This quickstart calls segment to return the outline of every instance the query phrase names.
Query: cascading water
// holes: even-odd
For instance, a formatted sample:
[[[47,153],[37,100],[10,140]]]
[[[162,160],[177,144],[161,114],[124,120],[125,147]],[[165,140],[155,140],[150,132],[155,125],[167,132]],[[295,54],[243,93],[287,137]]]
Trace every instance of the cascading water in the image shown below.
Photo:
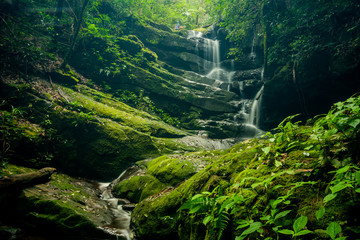
[[[142,171],[135,165],[122,172],[119,177],[110,183],[99,183],[99,188],[102,193],[100,198],[108,202],[108,208],[112,213],[113,217],[113,221],[111,225],[102,227],[103,230],[113,235],[115,235],[118,240],[133,240],[133,235],[131,231],[130,226],[131,212],[124,210],[123,204],[120,204],[119,199],[114,197],[111,192],[113,187],[119,182],[125,179],[134,174]]]
[[[220,42],[219,40],[214,40],[202,37],[202,34],[194,31],[189,31],[188,39],[196,39],[197,47],[196,47],[198,55],[198,48],[199,38],[203,44],[204,52],[203,60],[204,58],[204,69],[206,73],[206,77],[216,80],[214,85],[218,87],[224,83],[228,84],[227,85],[226,90],[230,90],[231,80],[236,71],[227,71],[221,68]]]
[[[198,33],[194,31],[189,31],[188,39],[195,39],[198,47],[199,44],[203,44],[202,48],[204,52],[203,56],[204,62],[204,68],[207,78],[214,79],[215,81],[214,86],[219,87],[230,92],[231,89],[233,78],[236,73],[233,60],[231,63],[232,71],[228,71],[225,69],[221,68],[220,41],[204,38],[201,33]],[[248,99],[243,92],[245,88],[244,80],[243,81],[238,82],[238,91],[243,99],[241,100],[239,105],[240,109],[238,113],[234,117],[235,124],[240,122],[244,128],[243,133],[245,137],[252,137],[260,133],[262,131],[258,128],[260,123],[260,116],[262,93],[264,88],[262,85],[253,98]],[[256,34],[254,33],[251,50],[249,57],[252,61],[255,61],[256,55],[255,51],[256,39]],[[258,75],[258,81],[263,82],[263,70]],[[199,52],[197,51],[199,58]]]
[[[252,42],[251,51],[249,55],[250,59],[254,61],[255,61],[256,57],[255,49],[256,39],[256,31],[254,31],[254,34]]]
[[[253,101],[250,114],[248,120],[247,124],[251,124],[258,128],[260,121],[260,112],[261,106],[262,94],[264,87],[263,85],[257,93]]]

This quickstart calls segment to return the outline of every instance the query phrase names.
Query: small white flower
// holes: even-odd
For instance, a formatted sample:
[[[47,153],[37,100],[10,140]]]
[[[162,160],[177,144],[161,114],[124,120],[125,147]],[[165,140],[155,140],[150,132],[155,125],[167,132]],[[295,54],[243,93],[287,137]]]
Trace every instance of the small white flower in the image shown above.
[[[303,154],[304,155],[308,157],[310,156],[310,153],[304,151]]]

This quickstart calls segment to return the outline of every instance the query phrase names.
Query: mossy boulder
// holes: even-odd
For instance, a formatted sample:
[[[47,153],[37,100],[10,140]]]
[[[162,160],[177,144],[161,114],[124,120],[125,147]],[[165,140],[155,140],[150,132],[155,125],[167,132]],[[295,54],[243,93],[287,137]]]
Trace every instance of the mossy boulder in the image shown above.
[[[188,135],[187,133],[161,121],[158,117],[131,107],[113,98],[110,94],[106,94],[86,85],[78,84],[72,87],[59,85],[53,81],[52,87],[46,80],[37,79],[37,88],[25,87],[20,88],[20,84],[11,85],[3,83],[1,88],[3,96],[15,99],[13,104],[31,114],[31,122],[20,117],[12,116],[10,112],[3,113],[13,119],[8,127],[19,132],[11,143],[12,150],[16,150],[16,154],[9,155],[9,161],[34,167],[53,166],[69,174],[106,181],[112,180],[133,163],[144,158],[157,157],[164,153],[168,153],[174,150],[190,150],[194,149],[183,144],[177,143],[171,138]],[[171,139],[163,139],[167,136]]]
[[[187,179],[191,176],[195,174],[197,169],[195,165],[191,161],[173,158],[167,156],[163,156],[153,160],[149,161],[147,168],[148,168],[147,173],[154,176],[162,182],[170,185],[175,186],[181,182]]]
[[[44,184],[40,184],[26,189],[20,192],[15,192],[5,195],[1,198],[1,222],[20,227],[24,231],[30,233],[35,233],[45,236],[60,236],[64,238],[80,238],[90,236],[97,238],[112,238],[104,231],[100,228],[112,223],[112,216],[110,211],[107,211],[107,203],[99,198],[99,194],[96,184],[88,182],[83,180],[72,178],[66,175],[54,173],[48,183]],[[10,175],[18,173],[31,172],[35,170],[27,168],[12,165],[8,165],[7,169],[2,170],[1,175]]]
[[[126,198],[132,202],[137,203],[152,195],[156,194],[163,190],[167,185],[161,182],[153,176],[149,175],[142,176],[133,176],[128,179],[122,181],[115,185],[112,191],[115,197]]]

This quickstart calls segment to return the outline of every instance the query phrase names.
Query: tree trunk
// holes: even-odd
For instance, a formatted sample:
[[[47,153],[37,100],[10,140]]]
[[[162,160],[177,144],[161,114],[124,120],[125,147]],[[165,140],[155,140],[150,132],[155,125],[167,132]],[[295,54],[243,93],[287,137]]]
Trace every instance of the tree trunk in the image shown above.
[[[7,176],[0,178],[0,192],[7,191],[14,191],[19,190],[39,184],[45,183],[49,181],[50,176],[57,170],[54,168],[47,167],[34,172],[13,175]]]
[[[67,64],[68,60],[70,57],[74,49],[82,23],[83,19],[83,17],[86,7],[88,4],[90,0],[85,0],[79,13],[77,17],[76,15],[74,21],[75,25],[75,29],[73,37],[71,39],[70,43],[70,47],[64,59],[62,66],[63,67]]]
[[[55,16],[57,19],[61,19],[62,17],[63,12],[64,0],[58,0],[57,2],[56,13],[55,11]]]

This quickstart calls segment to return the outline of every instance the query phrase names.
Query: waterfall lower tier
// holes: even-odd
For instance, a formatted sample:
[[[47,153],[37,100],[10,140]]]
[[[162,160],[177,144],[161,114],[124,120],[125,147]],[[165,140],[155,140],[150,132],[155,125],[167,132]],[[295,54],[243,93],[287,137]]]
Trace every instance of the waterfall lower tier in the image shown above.
[[[260,120],[261,103],[264,86],[263,85],[257,93],[253,101],[249,118],[247,123],[250,124],[251,124],[257,127],[259,126]]]

